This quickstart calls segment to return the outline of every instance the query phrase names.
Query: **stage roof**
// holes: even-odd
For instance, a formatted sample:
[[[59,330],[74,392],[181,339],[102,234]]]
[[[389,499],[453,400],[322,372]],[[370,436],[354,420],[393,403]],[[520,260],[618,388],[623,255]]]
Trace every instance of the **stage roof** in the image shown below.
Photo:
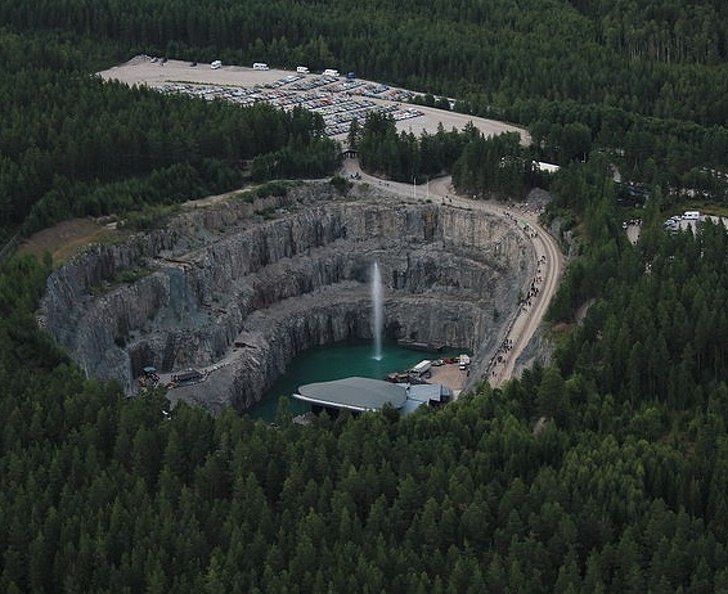
[[[351,377],[327,382],[313,383],[300,386],[294,397],[310,403],[339,408],[344,408],[355,411],[380,410],[387,404],[391,404],[394,408],[399,409],[404,405],[407,399],[407,387],[403,384],[396,384],[380,380],[360,377]]]

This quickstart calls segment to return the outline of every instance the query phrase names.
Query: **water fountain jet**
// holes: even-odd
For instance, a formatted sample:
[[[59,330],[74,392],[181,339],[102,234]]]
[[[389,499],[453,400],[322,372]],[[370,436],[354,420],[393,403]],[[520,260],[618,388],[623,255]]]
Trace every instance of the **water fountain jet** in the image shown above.
[[[382,287],[381,274],[378,263],[374,262],[372,269],[371,291],[373,311],[372,328],[374,340],[374,353],[373,358],[378,361],[382,359],[382,342],[383,320],[383,291]]]

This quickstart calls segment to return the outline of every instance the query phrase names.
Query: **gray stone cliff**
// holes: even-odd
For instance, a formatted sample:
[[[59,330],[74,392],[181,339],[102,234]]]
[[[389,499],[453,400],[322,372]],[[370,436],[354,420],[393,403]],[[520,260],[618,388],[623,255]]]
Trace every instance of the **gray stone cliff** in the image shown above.
[[[410,201],[364,189],[342,198],[328,183],[310,183],[291,189],[285,197],[249,201],[233,199],[181,214],[160,230],[135,236],[121,245],[96,246],[50,275],[41,308],[42,319],[50,332],[90,376],[117,379],[129,394],[136,390],[135,380],[144,366],[153,365],[163,372],[173,372],[192,367],[212,369],[205,382],[171,391],[171,397],[201,404],[214,412],[227,405],[243,410],[257,401],[295,356],[308,348],[347,339],[371,337],[370,269],[378,261],[385,289],[385,326],[390,337],[409,337],[466,349],[483,358],[496,345],[500,332],[517,310],[517,295],[527,287],[535,262],[531,246],[516,228],[499,218],[479,211]],[[138,280],[126,283],[119,281],[125,271],[137,271]]]

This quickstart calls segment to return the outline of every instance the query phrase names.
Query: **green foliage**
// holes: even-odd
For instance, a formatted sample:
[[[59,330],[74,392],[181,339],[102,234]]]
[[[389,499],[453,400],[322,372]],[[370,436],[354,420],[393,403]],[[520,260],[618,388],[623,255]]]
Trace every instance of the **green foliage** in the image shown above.
[[[331,178],[330,183],[341,195],[346,195],[353,185],[352,182],[341,176],[338,175]]]
[[[120,285],[133,283],[141,279],[150,274],[151,270],[144,267],[127,268],[120,271],[112,278],[105,280],[100,283],[90,287],[91,293],[96,297],[107,293]],[[124,338],[117,338],[117,344],[122,347],[124,343]]]
[[[467,194],[494,194],[500,196],[519,197],[539,182],[527,150],[520,146],[519,134],[512,133],[486,138],[471,124],[466,126],[463,131],[446,132],[441,124],[436,134],[432,135],[423,132],[419,139],[411,133],[397,133],[395,123],[391,116],[381,113],[374,113],[369,115],[362,129],[358,143],[359,157],[362,167],[369,171],[397,181],[419,183],[426,181],[431,176],[452,172],[453,184],[458,191]]]
[[[401,11],[379,4],[327,3],[324,20],[305,7],[284,2],[252,2],[229,8],[173,2],[159,16],[142,0],[129,3],[123,8],[91,6],[72,0],[56,18],[54,9],[41,10],[26,1],[0,4],[1,21],[25,34],[0,31],[0,52],[7,76],[0,83],[4,112],[0,133],[0,219],[19,225],[42,196],[47,204],[31,216],[26,231],[54,222],[72,202],[73,211],[93,215],[135,201],[137,194],[129,188],[113,201],[117,187],[102,188],[121,179],[142,178],[182,163],[195,167],[200,179],[190,191],[226,191],[240,184],[239,163],[251,160],[253,180],[328,176],[338,163],[336,144],[322,137],[322,118],[297,108],[285,114],[260,104],[245,110],[220,102],[206,102],[178,96],[163,96],[144,88],[130,89],[88,77],[100,48],[104,56],[112,56],[114,44],[156,54],[199,60],[223,57],[226,62],[248,63],[264,55],[270,64],[293,66],[304,62],[315,68],[337,61],[366,76],[457,98],[457,108],[468,113],[506,118],[529,126],[539,159],[565,164],[586,158],[595,146],[608,148],[617,157],[623,176],[666,187],[690,189],[718,201],[728,196],[724,165],[728,154],[728,108],[720,81],[726,80],[723,7],[718,6],[650,11],[635,1],[619,19],[611,8],[581,9],[581,4],[528,2],[517,9],[508,4],[447,6],[436,2],[403,18]],[[417,140],[412,134],[384,134],[361,153],[368,169],[402,181],[419,180],[450,170],[463,149],[441,132]],[[68,184],[91,183],[68,196]],[[462,172],[466,178],[479,176],[470,163]],[[148,27],[150,11],[161,24]],[[212,171],[199,162],[218,162]],[[484,184],[470,183],[475,193]],[[164,200],[177,200],[176,191]]]
[[[266,198],[271,196],[282,197],[286,195],[290,186],[290,184],[286,182],[275,181],[273,182],[268,182],[256,188],[253,192],[257,198]]]
[[[520,378],[495,391],[485,385],[439,412],[427,409],[401,421],[388,414],[321,418],[306,428],[292,423],[282,407],[276,429],[226,411],[215,419],[181,403],[166,419],[164,393],[154,390],[127,400],[117,386],[87,381],[38,327],[34,313],[49,268],[27,258],[11,258],[0,267],[0,474],[0,591],[392,591],[396,592],[573,591],[724,591],[728,585],[728,440],[726,231],[710,224],[700,235],[665,236],[657,227],[661,206],[675,201],[668,188],[690,188],[724,200],[728,110],[725,92],[728,13],[724,3],[551,2],[324,2],[318,6],[280,1],[229,3],[80,2],[46,3],[0,0],[0,48],[4,76],[0,78],[0,225],[33,229],[74,214],[136,211],[239,186],[241,161],[253,160],[253,179],[329,175],[338,160],[336,146],[321,137],[321,119],[302,112],[282,113],[260,105],[249,110],[103,83],[87,74],[130,51],[246,64],[263,56],[273,65],[309,64],[314,70],[339,62],[365,76],[457,98],[460,111],[503,117],[530,125],[537,157],[565,165],[553,181],[553,213],[568,212],[584,242],[583,255],[572,263],[551,312],[555,319],[582,322],[563,337],[550,368],[526,370]],[[522,150],[508,136],[486,140],[473,133],[397,134],[392,122],[382,116],[367,122],[360,139],[360,157],[369,169],[408,182],[451,170],[469,192],[518,193],[530,184]],[[643,237],[636,247],[626,243],[618,223],[610,162],[654,187]],[[256,189],[255,197],[278,196],[287,186],[276,182]]]
[[[690,117],[720,123],[726,122],[726,105],[715,79],[725,75],[727,9],[721,2],[685,2],[659,6],[634,0],[618,7],[608,2],[527,2],[517,5],[501,0],[485,3],[469,1],[452,3],[407,1],[394,6],[377,2],[322,2],[319,10],[283,0],[273,2],[258,0],[230,6],[207,2],[195,5],[183,0],[166,3],[164,11],[144,0],[128,1],[122,9],[116,5],[90,6],[77,0],[41,10],[29,0],[0,3],[0,21],[19,30],[68,29],[83,37],[117,40],[126,47],[146,48],[152,53],[209,61],[219,56],[229,63],[247,64],[264,56],[271,65],[292,67],[302,62],[317,70],[338,63],[365,76],[464,100],[462,106],[494,111],[505,108],[516,99],[532,98],[554,102],[571,100],[584,104],[604,104],[665,117]]]
[[[276,211],[274,207],[268,207],[264,208],[255,210],[255,214],[260,217],[264,220],[269,220],[275,217],[275,213]]]
[[[316,178],[323,177],[334,169],[338,163],[338,145],[323,136],[324,124],[322,116],[303,109],[297,106],[289,113],[284,113],[282,125],[284,129],[282,136],[286,137],[279,149],[256,156],[253,160],[250,177],[255,181],[262,181],[279,178]]]
[[[164,95],[144,87],[131,88],[118,83],[106,83],[78,69],[89,64],[81,49],[39,34],[20,37],[0,31],[0,54],[7,69],[0,82],[0,96],[5,110],[0,126],[0,209],[3,221],[16,225],[23,223],[26,234],[72,216],[123,214],[154,204],[172,204],[241,186],[243,162],[264,155],[281,160],[280,174],[287,177],[321,177],[331,173],[337,162],[336,144],[320,135],[324,125],[320,117],[298,109],[288,114],[263,104],[244,109],[221,101],[213,102],[173,95]],[[41,44],[49,44],[47,57],[35,51]],[[20,61],[15,54],[26,49],[27,57]],[[53,55],[69,51],[68,61]],[[61,63],[56,70],[48,60]]]
[[[479,134],[468,142],[453,168],[453,184],[460,192],[477,195],[495,195],[501,197],[523,197],[531,186],[528,182],[534,171],[533,163],[519,143],[521,137],[516,133],[509,133],[487,138]]]
[[[414,135],[398,134],[392,117],[386,114],[374,112],[368,115],[363,127],[358,145],[358,152],[361,165],[363,169],[374,172],[397,181],[412,181],[420,173],[419,162],[419,155]]]
[[[610,289],[590,309],[582,329],[571,337],[576,350],[558,354],[559,367],[526,371],[520,380],[493,392],[487,385],[440,411],[424,410],[402,420],[390,414],[341,415],[335,422],[324,416],[307,427],[292,423],[285,403],[280,404],[275,428],[226,411],[216,418],[180,403],[167,420],[164,391],[153,390],[127,400],[116,387],[86,381],[43,336],[30,315],[47,270],[31,259],[11,259],[0,273],[0,386],[0,412],[4,420],[0,453],[0,503],[9,525],[0,537],[2,590],[48,589],[59,583],[70,589],[121,590],[232,591],[384,589],[437,591],[449,584],[453,591],[482,591],[508,584],[543,592],[582,587],[594,591],[667,589],[673,591],[700,583],[708,592],[721,583],[728,550],[728,525],[724,520],[728,450],[722,437],[728,413],[721,324],[701,319],[700,295],[709,298],[699,280],[723,275],[726,232],[709,227],[702,241],[703,254],[693,249],[694,238],[677,236],[671,250],[676,259],[663,262],[659,251],[653,265],[665,268],[663,289],[649,286],[660,278],[642,275],[636,291]],[[606,376],[602,370],[626,356],[625,372]],[[639,306],[642,290],[661,296],[653,307]],[[672,308],[694,318],[694,324],[678,323]],[[532,430],[539,415],[550,419],[537,434]],[[634,346],[651,335],[656,341],[635,352]],[[576,371],[564,373],[563,361],[569,355]],[[654,372],[675,369],[669,383]],[[701,385],[710,398],[695,399]],[[621,344],[627,354],[607,353]],[[663,316],[669,326],[651,328]]]
[[[256,195],[255,191],[248,190],[240,192],[235,195],[236,198],[250,204],[254,203],[255,199],[256,199]]]
[[[538,174],[529,150],[521,146],[519,133],[508,133],[486,138],[471,123],[461,131],[446,132],[441,124],[436,134],[432,135],[425,132],[417,139],[412,133],[397,133],[394,120],[388,114],[376,113],[369,115],[362,129],[358,143],[359,157],[362,167],[366,170],[396,181],[422,183],[432,176],[444,173],[452,173],[453,184],[458,192],[471,195],[522,198],[528,190],[539,185],[548,187],[548,180]]]
[[[123,221],[123,228],[135,231],[148,231],[162,227],[177,210],[176,208],[165,206],[149,206],[140,211],[130,212]]]

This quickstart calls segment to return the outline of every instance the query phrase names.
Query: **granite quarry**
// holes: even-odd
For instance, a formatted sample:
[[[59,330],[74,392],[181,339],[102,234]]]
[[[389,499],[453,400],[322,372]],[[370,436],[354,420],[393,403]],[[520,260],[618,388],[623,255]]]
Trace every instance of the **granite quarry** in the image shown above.
[[[537,265],[532,244],[502,217],[464,207],[416,201],[391,194],[367,184],[357,185],[343,196],[327,181],[293,184],[283,196],[257,197],[251,192],[184,212],[158,230],[136,234],[121,244],[93,246],[50,275],[39,320],[89,376],[117,380],[129,395],[138,389],[137,378],[151,365],[164,376],[204,368],[204,380],[170,390],[170,400],[199,404],[214,414],[229,405],[241,411],[256,403],[295,356],[309,348],[348,339],[372,339],[369,273],[373,261],[380,264],[384,289],[386,335],[391,338],[410,338],[464,349],[473,353],[473,382],[498,344],[501,332],[518,312],[518,295],[526,289]]]

